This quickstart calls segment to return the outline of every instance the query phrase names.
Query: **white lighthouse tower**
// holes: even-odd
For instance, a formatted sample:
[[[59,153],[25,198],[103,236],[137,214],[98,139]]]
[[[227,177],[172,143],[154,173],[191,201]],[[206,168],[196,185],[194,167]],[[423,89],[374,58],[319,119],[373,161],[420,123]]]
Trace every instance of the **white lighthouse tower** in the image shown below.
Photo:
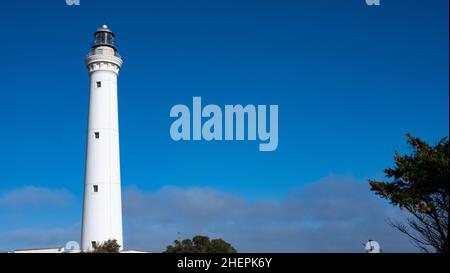
[[[123,61],[118,53],[114,42],[115,34],[104,24],[94,34],[95,39],[90,52],[85,60],[90,76],[90,88],[89,111],[85,173],[81,249],[86,250],[92,250],[94,246],[110,239],[115,239],[123,248],[120,168],[119,141],[118,112],[117,85],[117,77]]]

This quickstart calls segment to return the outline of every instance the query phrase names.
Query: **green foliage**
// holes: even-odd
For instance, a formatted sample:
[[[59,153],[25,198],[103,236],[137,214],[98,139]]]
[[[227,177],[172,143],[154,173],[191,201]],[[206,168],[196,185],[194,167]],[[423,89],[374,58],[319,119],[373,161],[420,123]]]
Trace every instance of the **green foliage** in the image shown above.
[[[428,251],[428,246],[434,248],[436,252],[443,252],[447,253],[449,249],[448,232],[449,190],[450,183],[449,178],[449,142],[447,137],[438,142],[435,146],[431,146],[420,139],[407,134],[408,143],[412,148],[412,154],[408,155],[401,155],[396,152],[394,157],[395,163],[395,168],[389,168],[385,170],[385,175],[393,180],[388,182],[384,181],[376,181],[368,180],[372,190],[378,195],[390,201],[390,203],[408,211],[413,216],[407,222],[407,224],[395,223],[391,223],[402,232],[409,236],[420,249],[424,251]]]
[[[211,240],[206,236],[196,236],[192,239],[186,239],[181,241],[175,240],[173,246],[167,246],[165,253],[237,253],[236,249],[232,245],[221,239],[215,239]]]
[[[119,253],[120,251],[120,247],[121,247],[117,242],[117,240],[113,239],[115,240],[109,240],[104,242],[100,244],[95,246],[93,251],[91,252],[94,253]]]

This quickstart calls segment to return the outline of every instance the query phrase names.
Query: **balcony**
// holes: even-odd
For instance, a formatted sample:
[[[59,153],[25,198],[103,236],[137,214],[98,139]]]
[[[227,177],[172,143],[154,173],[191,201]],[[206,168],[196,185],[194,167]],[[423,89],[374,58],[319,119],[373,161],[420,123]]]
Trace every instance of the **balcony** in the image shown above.
[[[86,59],[87,58],[94,55],[100,56],[104,55],[105,56],[113,56],[117,57],[121,59],[122,58],[120,54],[115,50],[114,49],[114,54],[105,54],[103,50],[102,52],[101,49],[96,49],[94,48],[90,50],[90,52],[86,55]]]

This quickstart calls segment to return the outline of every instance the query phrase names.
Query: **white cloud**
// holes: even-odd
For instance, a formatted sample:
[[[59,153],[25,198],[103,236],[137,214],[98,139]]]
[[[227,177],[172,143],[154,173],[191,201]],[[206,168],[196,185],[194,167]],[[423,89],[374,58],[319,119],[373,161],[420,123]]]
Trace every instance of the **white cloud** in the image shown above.
[[[32,248],[55,247],[65,246],[68,241],[79,241],[80,235],[80,225],[74,225],[74,226],[63,228],[37,229],[25,228],[27,229],[19,229],[0,233],[0,250],[7,251],[5,250],[11,251],[20,248]]]
[[[73,201],[73,196],[68,190],[64,189],[52,189],[40,187],[30,186],[24,187],[5,192],[0,195],[0,207],[13,208],[32,208],[45,206],[49,206],[59,208],[63,208],[69,206]]]
[[[386,252],[410,252],[416,250],[405,237],[386,223],[386,218],[400,218],[405,217],[399,210],[388,205],[370,192],[366,181],[357,181],[349,176],[330,176],[321,180],[290,191],[282,201],[249,202],[237,196],[206,188],[188,188],[166,187],[151,193],[142,192],[135,188],[124,190],[124,215],[126,216],[127,246],[157,251],[161,251],[177,237],[186,238],[199,234],[204,234],[213,237],[220,237],[230,242],[241,252],[363,252],[362,244],[369,239],[378,240]]]

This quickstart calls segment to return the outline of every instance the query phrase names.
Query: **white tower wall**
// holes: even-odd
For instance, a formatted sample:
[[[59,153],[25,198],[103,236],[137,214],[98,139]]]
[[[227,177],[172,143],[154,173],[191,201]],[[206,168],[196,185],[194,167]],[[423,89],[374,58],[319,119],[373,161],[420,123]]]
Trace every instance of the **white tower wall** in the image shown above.
[[[86,250],[92,250],[93,242],[99,244],[110,239],[115,239],[123,248],[121,194],[118,113],[117,84],[117,78],[122,62],[121,58],[116,53],[115,49],[107,45],[94,47],[85,60],[90,74],[89,118],[88,123],[84,194],[81,249]],[[109,31],[106,26],[102,27]]]

